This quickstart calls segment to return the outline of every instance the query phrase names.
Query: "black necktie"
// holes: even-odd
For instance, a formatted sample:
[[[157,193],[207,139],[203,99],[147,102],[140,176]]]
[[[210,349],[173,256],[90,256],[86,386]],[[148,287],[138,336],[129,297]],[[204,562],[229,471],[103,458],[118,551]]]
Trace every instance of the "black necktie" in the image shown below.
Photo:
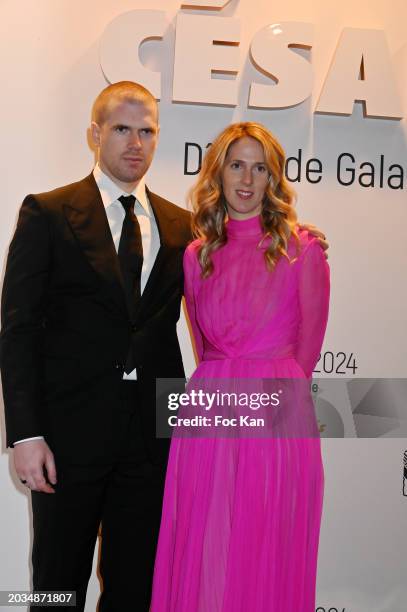
[[[136,199],[133,194],[128,196],[122,196],[118,199],[122,204],[126,213],[122,228],[121,236],[119,244],[118,253],[124,284],[127,302],[131,318],[133,319],[136,307],[141,297],[141,274],[143,262],[143,253],[141,233],[139,223],[134,212],[134,206]]]

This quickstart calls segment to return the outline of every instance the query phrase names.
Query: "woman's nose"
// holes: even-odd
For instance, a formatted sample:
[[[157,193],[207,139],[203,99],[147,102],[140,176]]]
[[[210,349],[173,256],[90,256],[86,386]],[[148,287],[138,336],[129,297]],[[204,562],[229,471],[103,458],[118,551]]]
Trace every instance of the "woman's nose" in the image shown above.
[[[242,181],[245,185],[249,185],[251,184],[253,179],[252,174],[252,172],[250,168],[246,168],[244,171],[242,179]]]

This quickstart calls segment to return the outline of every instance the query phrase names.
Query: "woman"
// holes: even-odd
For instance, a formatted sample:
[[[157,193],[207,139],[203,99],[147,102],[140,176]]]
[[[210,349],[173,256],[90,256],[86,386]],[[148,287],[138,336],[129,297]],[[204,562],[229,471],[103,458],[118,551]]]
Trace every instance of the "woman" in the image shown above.
[[[240,123],[229,126],[216,138],[205,157],[198,181],[191,194],[194,211],[194,229],[198,239],[187,248],[184,259],[186,303],[200,363],[192,378],[243,379],[310,379],[320,351],[327,322],[329,291],[329,271],[323,252],[316,239],[297,228],[293,194],[284,176],[285,156],[281,146],[265,127],[256,123]],[[318,544],[323,492],[323,471],[319,437],[283,437],[255,438],[173,438],[168,466],[162,520],[155,569],[152,612],[314,612],[315,592]]]

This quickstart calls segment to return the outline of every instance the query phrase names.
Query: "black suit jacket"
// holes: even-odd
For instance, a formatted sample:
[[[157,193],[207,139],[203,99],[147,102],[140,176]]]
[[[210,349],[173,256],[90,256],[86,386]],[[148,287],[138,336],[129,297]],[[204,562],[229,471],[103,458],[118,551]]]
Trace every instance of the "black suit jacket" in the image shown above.
[[[136,356],[141,401],[139,406],[144,437],[153,454],[155,446],[155,377],[182,377],[184,373],[176,331],[183,285],[182,259],[185,247],[191,238],[189,213],[152,193],[148,193],[158,226],[161,246],[140,302],[135,319],[131,321],[127,310],[118,259],[100,194],[92,174],[83,180],[47,193],[27,196],[22,204],[16,230],[9,249],[2,299],[2,329],[0,337],[0,358],[8,445],[22,438],[44,435],[55,454],[70,458],[75,455],[103,459],[111,446],[123,370],[131,342]]]

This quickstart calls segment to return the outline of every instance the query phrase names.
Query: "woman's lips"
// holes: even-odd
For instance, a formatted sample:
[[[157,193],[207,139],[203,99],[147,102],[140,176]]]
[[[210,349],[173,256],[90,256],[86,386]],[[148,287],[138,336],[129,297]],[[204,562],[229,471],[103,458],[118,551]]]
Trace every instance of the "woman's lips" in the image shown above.
[[[239,198],[246,200],[251,198],[254,192],[242,190],[236,190],[236,194],[237,194]]]

